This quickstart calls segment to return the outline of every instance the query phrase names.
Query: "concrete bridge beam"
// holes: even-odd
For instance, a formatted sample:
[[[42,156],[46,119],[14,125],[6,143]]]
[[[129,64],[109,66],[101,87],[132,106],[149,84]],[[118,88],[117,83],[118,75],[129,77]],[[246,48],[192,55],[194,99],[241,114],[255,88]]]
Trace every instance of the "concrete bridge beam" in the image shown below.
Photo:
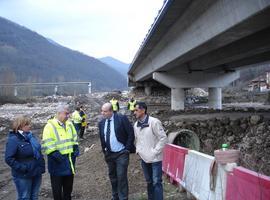
[[[170,88],[221,88],[228,85],[229,84],[235,80],[239,78],[240,75],[239,72],[217,73],[205,73],[201,72],[187,73],[182,73],[156,72],[154,73],[153,74],[153,79],[161,83]]]

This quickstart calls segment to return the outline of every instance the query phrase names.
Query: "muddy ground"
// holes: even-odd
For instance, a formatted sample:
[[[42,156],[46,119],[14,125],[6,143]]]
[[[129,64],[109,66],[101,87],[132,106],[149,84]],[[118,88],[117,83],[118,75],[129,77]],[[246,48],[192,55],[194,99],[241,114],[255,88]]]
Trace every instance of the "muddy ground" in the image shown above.
[[[107,175],[107,167],[102,154],[98,136],[97,123],[100,118],[100,108],[103,103],[111,99],[112,94],[95,94],[88,96],[80,96],[75,98],[71,97],[60,97],[54,98],[50,97],[37,99],[34,103],[32,102],[25,104],[7,104],[0,106],[0,186],[0,199],[11,200],[16,199],[16,191],[12,181],[9,168],[4,161],[4,151],[6,136],[10,127],[10,123],[17,115],[26,115],[32,118],[34,134],[41,136],[42,129],[49,118],[54,115],[56,108],[59,103],[68,103],[73,109],[76,105],[83,104],[89,117],[89,126],[86,133],[86,139],[79,142],[80,146],[81,154],[77,161],[77,172],[75,176],[74,184],[73,199],[88,200],[97,200],[110,199],[111,192],[109,179]],[[265,117],[269,118],[269,105],[257,104],[252,103],[244,104],[225,104],[222,112],[204,109],[179,111],[170,111],[170,106],[166,104],[167,100],[160,101],[166,97],[150,98],[145,96],[143,100],[153,102],[152,105],[148,102],[150,115],[156,116],[162,121],[167,131],[171,131],[172,124],[181,121],[192,123],[195,119],[195,125],[197,120],[204,121],[210,120],[214,118],[218,119],[225,117],[229,117],[233,119],[241,117],[246,117],[257,113],[261,114]],[[130,199],[141,200],[146,199],[146,184],[141,170],[139,158],[134,154],[130,156],[129,176]],[[165,199],[186,199],[185,194],[179,193],[177,187],[173,186],[164,178],[164,193]],[[43,177],[43,182],[41,187],[40,196],[40,200],[47,200],[52,199],[49,176],[47,171]],[[128,97],[117,94],[113,94],[120,100],[121,112],[125,113],[125,107]],[[88,147],[92,147],[89,151],[84,152]]]
[[[77,161],[77,172],[75,176],[74,182],[73,199],[88,200],[93,200],[110,199],[111,192],[109,179],[107,175],[107,167],[104,161],[103,156],[99,142],[99,139],[97,135],[90,135],[92,136],[87,136],[87,140],[83,140],[80,144],[81,154]],[[133,154],[130,158],[130,162],[128,175],[129,179],[130,199],[146,199],[146,187],[144,179],[140,165],[140,161],[138,157]],[[0,195],[0,199],[11,200],[16,199],[16,194],[14,186],[10,175],[10,171],[9,167],[5,165],[1,165],[0,173],[1,171]],[[49,174],[47,173],[43,176],[43,180],[40,192],[40,200],[47,200],[52,199],[52,196],[50,184]],[[185,199],[184,194],[177,192],[177,188],[173,186],[170,186],[168,182],[164,180],[165,196],[167,196],[166,200],[167,199]],[[85,147],[90,147],[92,146],[91,150],[87,152],[83,152]],[[1,144],[1,155],[3,155],[3,147]],[[3,144],[5,139],[3,137],[0,142]],[[1,156],[0,162],[3,163],[3,156]]]

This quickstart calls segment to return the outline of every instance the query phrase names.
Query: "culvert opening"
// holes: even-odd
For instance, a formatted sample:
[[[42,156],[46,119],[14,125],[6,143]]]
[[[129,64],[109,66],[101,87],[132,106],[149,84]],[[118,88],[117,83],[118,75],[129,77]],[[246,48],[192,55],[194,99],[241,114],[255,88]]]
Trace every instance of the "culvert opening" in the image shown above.
[[[180,130],[175,132],[169,133],[168,138],[170,143],[180,146],[195,150],[199,151],[200,149],[200,142],[199,138],[196,133],[188,129],[182,129]]]

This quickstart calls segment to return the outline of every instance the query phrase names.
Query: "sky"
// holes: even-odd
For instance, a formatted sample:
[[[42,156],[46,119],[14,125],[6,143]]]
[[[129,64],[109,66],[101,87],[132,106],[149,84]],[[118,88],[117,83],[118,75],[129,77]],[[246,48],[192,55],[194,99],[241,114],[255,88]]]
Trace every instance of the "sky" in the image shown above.
[[[126,63],[131,63],[135,55],[147,33],[150,27],[162,6],[164,0],[0,0],[0,16],[10,20],[34,31],[64,46],[81,52],[87,55],[97,58],[108,56],[113,57]]]

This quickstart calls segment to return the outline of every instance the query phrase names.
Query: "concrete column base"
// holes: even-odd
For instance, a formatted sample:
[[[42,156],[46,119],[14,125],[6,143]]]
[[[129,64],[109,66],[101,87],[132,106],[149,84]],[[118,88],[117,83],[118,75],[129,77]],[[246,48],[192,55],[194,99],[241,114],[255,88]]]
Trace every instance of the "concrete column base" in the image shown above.
[[[182,88],[172,88],[171,91],[171,109],[174,110],[184,110],[185,94],[184,89]]]
[[[145,86],[145,94],[148,96],[152,95],[151,94],[151,88],[152,90],[151,86]]]
[[[222,107],[222,89],[220,88],[210,88],[208,89],[209,95],[208,102],[209,108],[216,109],[220,109],[221,111]]]

